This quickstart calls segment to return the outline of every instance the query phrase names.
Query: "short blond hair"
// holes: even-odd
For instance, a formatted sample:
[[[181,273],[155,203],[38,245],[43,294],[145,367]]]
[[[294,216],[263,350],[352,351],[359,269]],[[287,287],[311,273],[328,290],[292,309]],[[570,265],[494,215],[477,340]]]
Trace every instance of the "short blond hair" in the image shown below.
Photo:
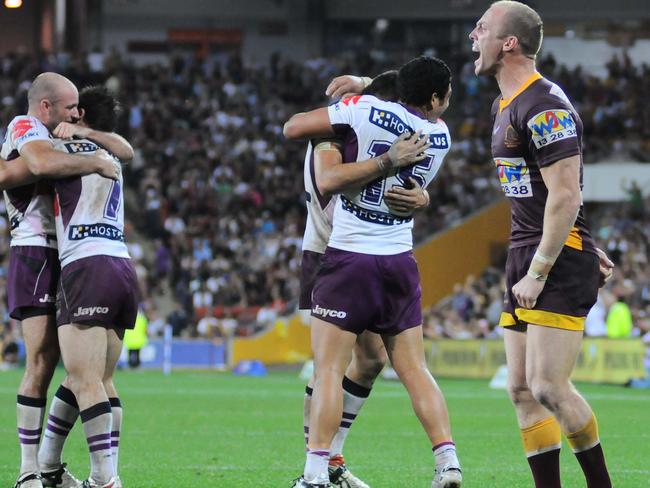
[[[492,4],[492,6],[504,7],[506,11],[504,18],[501,35],[504,36],[513,36],[517,37],[522,53],[528,57],[534,58],[540,50],[543,38],[543,22],[537,12],[529,6],[521,2],[510,0],[500,0]]]

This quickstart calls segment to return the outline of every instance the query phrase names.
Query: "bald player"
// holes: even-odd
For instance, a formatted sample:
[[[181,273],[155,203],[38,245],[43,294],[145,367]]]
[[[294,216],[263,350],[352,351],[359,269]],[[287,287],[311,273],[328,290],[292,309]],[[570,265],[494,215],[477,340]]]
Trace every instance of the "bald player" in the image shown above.
[[[36,78],[28,92],[28,114],[15,117],[8,126],[0,155],[7,162],[2,172],[2,181],[11,227],[11,243],[8,279],[8,296],[10,317],[21,321],[26,353],[26,369],[17,395],[17,423],[21,452],[20,474],[15,486],[23,488],[42,488],[37,457],[48,387],[60,354],[55,323],[55,294],[60,270],[54,220],[52,185],[43,178],[59,178],[73,175],[97,173],[112,179],[118,178],[120,169],[105,151],[89,157],[65,154],[54,150],[52,132],[61,122],[72,122],[79,117],[77,88],[68,79],[55,73],[43,73]],[[23,163],[14,161],[21,156]]]
[[[535,60],[543,38],[543,23],[536,11],[520,2],[500,1],[493,4],[479,20],[469,36],[479,57],[475,62],[475,74],[495,77],[502,94],[492,106],[492,152],[503,191],[512,203],[511,235],[506,271],[507,287],[500,325],[505,328],[504,336],[509,379],[509,394],[515,408],[526,454],[537,488],[560,488],[559,453],[563,431],[582,468],[589,488],[611,488],[594,412],[569,380],[580,349],[586,316],[596,300],[600,279],[611,274],[612,263],[595,245],[585,221],[582,203],[582,123],[578,114],[560,87],[542,77],[536,70]]]

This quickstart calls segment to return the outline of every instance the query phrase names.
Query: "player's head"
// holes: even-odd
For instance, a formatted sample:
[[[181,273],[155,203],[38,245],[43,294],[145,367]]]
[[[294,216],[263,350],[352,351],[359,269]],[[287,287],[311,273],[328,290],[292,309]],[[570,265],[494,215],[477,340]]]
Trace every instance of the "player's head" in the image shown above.
[[[399,69],[397,81],[397,87],[400,100],[404,104],[415,107],[422,111],[428,120],[436,120],[448,107],[451,94],[451,72],[447,64],[440,59],[428,56],[420,56],[408,62]]]
[[[397,89],[397,84],[398,70],[390,70],[380,74],[373,79],[370,85],[365,88],[362,93],[364,95],[372,95],[380,99],[387,101],[395,102],[399,100],[399,97]]]
[[[119,104],[112,94],[104,86],[92,86],[82,89],[79,95],[79,109],[81,116],[81,121],[87,126],[95,130],[106,132],[110,132],[114,131],[117,123],[117,118],[119,111]]]
[[[79,117],[78,108],[78,103],[79,95],[76,87],[70,80],[59,74],[51,72],[46,72],[37,76],[28,91],[29,114],[34,116],[40,120],[49,130],[53,130],[61,122],[73,122]]]
[[[479,57],[475,62],[475,74],[495,75],[502,65],[506,56],[522,56],[529,59],[534,60],[541,46],[543,35],[543,23],[538,13],[530,7],[518,1],[505,0],[494,2],[479,20],[469,36],[473,43],[472,50],[479,53]]]

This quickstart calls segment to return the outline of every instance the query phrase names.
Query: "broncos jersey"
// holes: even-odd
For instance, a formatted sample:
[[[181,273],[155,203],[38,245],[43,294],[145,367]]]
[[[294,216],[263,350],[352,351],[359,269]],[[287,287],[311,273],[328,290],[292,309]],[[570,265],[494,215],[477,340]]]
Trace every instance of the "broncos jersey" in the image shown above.
[[[392,144],[402,133],[423,130],[423,137],[428,137],[431,145],[422,161],[395,171],[368,184],[362,190],[343,193],[338,200],[334,212],[334,225],[328,246],[352,252],[380,255],[398,254],[412,249],[412,234],[413,220],[411,215],[402,215],[390,210],[384,201],[384,193],[394,186],[407,187],[409,178],[413,178],[424,188],[433,180],[449,150],[451,140],[447,125],[441,120],[431,122],[400,104],[381,100],[373,96],[363,95],[345,99],[328,107],[330,122],[336,133],[344,136],[344,162],[360,161],[379,156],[388,151]]]
[[[56,194],[54,207],[60,259],[62,268],[74,261],[87,257],[101,255],[125,258],[130,258],[124,239],[124,212],[122,182],[122,176],[120,172],[119,181],[114,181],[96,174],[59,179],[55,181],[55,190]],[[92,155],[101,147],[91,140],[83,139],[57,141],[54,149],[72,154]]]
[[[11,246],[37,246],[55,248],[57,247],[53,207],[53,190],[52,185],[47,179],[38,182],[4,191],[4,195],[11,228]],[[25,145],[34,141],[46,141],[53,145],[53,139],[48,129],[37,118],[23,114],[14,118],[9,124],[0,154],[9,163],[20,156],[20,152]]]

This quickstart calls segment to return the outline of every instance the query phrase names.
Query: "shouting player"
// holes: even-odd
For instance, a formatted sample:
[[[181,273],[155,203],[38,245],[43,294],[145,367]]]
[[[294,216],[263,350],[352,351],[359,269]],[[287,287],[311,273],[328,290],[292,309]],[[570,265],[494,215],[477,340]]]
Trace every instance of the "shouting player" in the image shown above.
[[[402,66],[397,77],[401,104],[383,101],[368,95],[346,99],[327,108],[295,115],[284,125],[285,136],[292,138],[341,135],[356,138],[357,151],[352,161],[371,155],[383,175],[361,189],[343,192],[336,203],[332,233],[318,273],[312,296],[312,347],[314,351],[315,381],[311,407],[309,443],[304,473],[294,487],[329,487],[328,463],[332,439],[340,423],[343,403],[341,384],[358,334],[368,329],[381,335],[392,364],[408,391],[415,411],[431,442],[436,460],[433,487],[460,487],[461,473],[451,433],[447,410],[442,393],[428,371],[424,357],[419,276],[412,250],[412,218],[409,213],[390,209],[384,200],[384,194],[389,188],[407,186],[410,178],[416,179],[423,188],[434,178],[449,148],[450,138],[447,126],[438,118],[448,107],[451,92],[449,68],[441,60],[422,56]],[[431,144],[423,160],[405,168],[397,168],[387,153],[393,142],[406,133],[418,139],[421,133]]]
[[[55,73],[43,73],[36,78],[28,92],[28,114],[14,118],[8,126],[1,153],[2,159],[9,161],[2,172],[2,181],[11,227],[11,244],[8,283],[9,312],[12,318],[20,320],[26,352],[26,369],[17,395],[17,414],[18,432],[21,448],[21,469],[15,486],[25,488],[41,488],[37,453],[42,427],[47,390],[59,356],[59,350],[54,323],[55,313],[54,301],[59,274],[59,266],[54,218],[52,185],[39,178],[60,177],[97,172],[111,178],[117,178],[120,169],[104,151],[90,158],[54,151],[51,133],[61,122],[71,122],[78,117],[78,93],[76,87],[66,78]],[[71,483],[76,480],[64,473]],[[23,163],[14,162],[21,156]]]
[[[501,92],[492,109],[492,153],[502,187],[512,204],[511,235],[506,270],[507,287],[501,323],[505,328],[504,336],[509,379],[509,394],[515,408],[526,454],[537,488],[560,488],[559,453],[563,431],[581,466],[590,488],[606,488],[611,486],[593,411],[570,381],[570,375],[581,347],[585,318],[597,298],[601,268],[604,275],[611,274],[611,263],[603,253],[596,249],[585,221],[582,203],[582,123],[578,114],[560,87],[542,77],[536,70],[535,59],[542,43],[543,23],[536,11],[521,2],[500,1],[493,4],[479,20],[469,36],[479,57],[475,62],[475,74],[495,77]]]
[[[316,143],[315,150],[309,142],[305,159],[304,176],[308,214],[303,242],[303,254],[301,270],[300,310],[312,310],[311,298],[314,282],[332,230],[332,215],[339,193],[363,186],[381,176],[381,172],[373,159],[352,164],[343,164],[343,155],[349,152],[349,148],[343,147],[343,140],[334,138]],[[373,383],[385,365],[387,358],[385,348],[379,335],[366,330],[357,337],[351,360],[343,379],[343,412],[339,427],[332,442],[328,469],[330,481],[334,487],[364,488],[368,486],[348,470],[342,454],[347,435],[361,408],[370,394]],[[380,74],[363,90],[363,94],[375,96],[381,100],[397,101],[397,70]],[[398,206],[404,206],[407,212],[429,205],[428,194],[415,181],[413,189],[402,189],[405,194],[388,195],[387,200]],[[414,144],[415,140],[411,141],[400,140],[394,143],[396,153],[409,152],[412,158],[403,160],[409,165],[423,157],[418,155],[425,147],[424,140],[419,144]],[[304,431],[306,444],[309,437],[309,421],[313,381],[312,377],[306,388],[304,403]]]

